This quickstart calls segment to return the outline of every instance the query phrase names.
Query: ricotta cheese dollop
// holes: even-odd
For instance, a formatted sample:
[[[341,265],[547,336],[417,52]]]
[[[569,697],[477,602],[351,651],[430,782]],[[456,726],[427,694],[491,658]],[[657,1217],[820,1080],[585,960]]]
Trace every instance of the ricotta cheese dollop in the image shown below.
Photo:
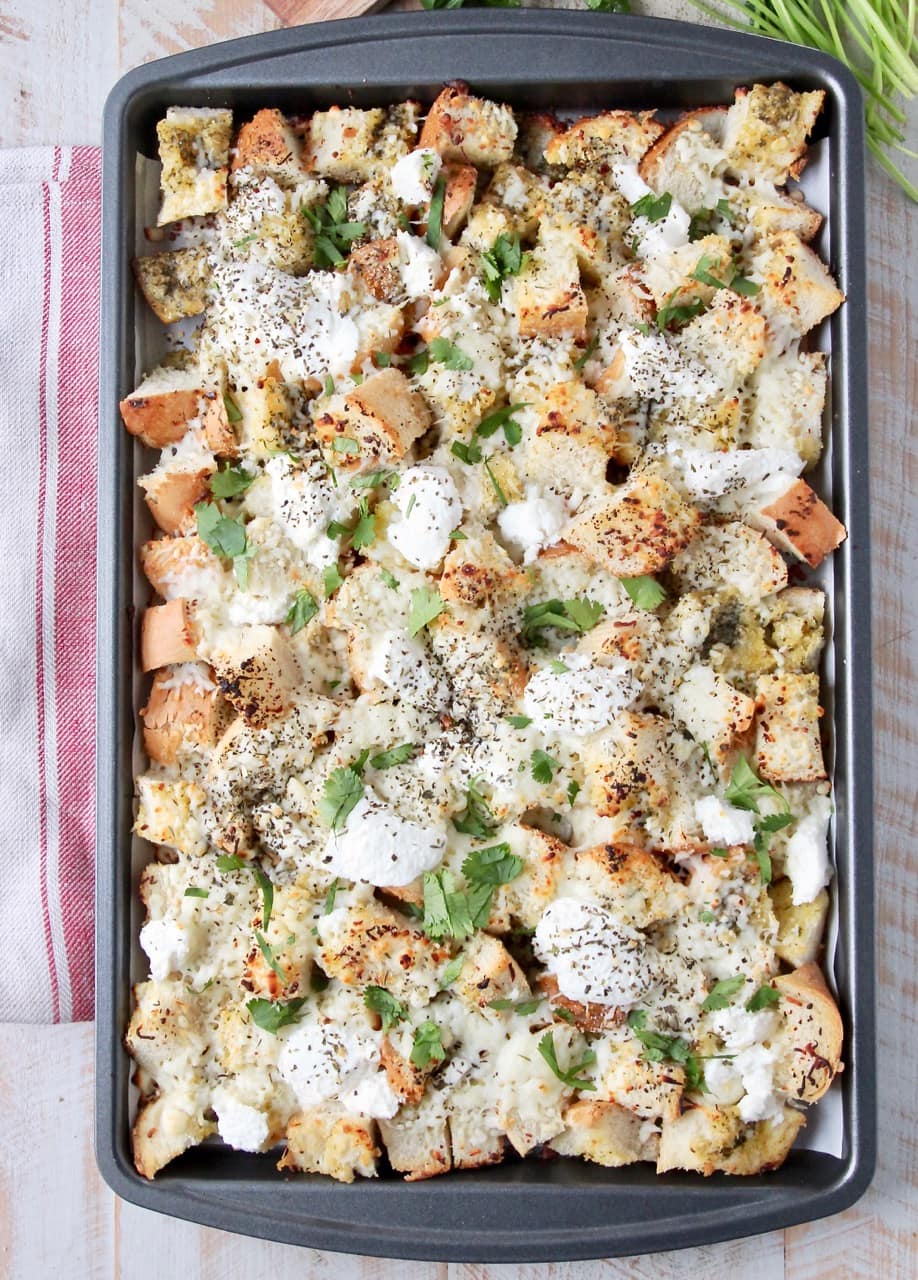
[[[512,550],[522,555],[523,564],[531,564],[541,550],[557,542],[562,529],[569,519],[568,507],[560,496],[549,491],[544,493],[535,485],[527,485],[524,500],[510,503],[499,512],[498,523],[502,535]]]
[[[397,231],[396,236],[399,252],[399,272],[404,290],[409,301],[429,296],[434,290],[442,269],[442,262],[439,253],[423,240],[404,231]]]
[[[631,703],[641,693],[641,685],[626,662],[618,662],[608,666],[594,666],[585,655],[565,654],[563,664],[566,670],[552,670],[551,666],[538,669],[530,678],[523,695],[523,711],[548,733],[583,736],[608,727],[613,717]]]
[[[173,920],[148,920],[141,929],[139,939],[141,947],[149,959],[151,978],[155,981],[165,981],[173,971],[181,971],[188,960],[190,949],[188,933],[179,923]]]
[[[718,1013],[712,1020],[713,1028],[723,1041],[726,1053],[732,1056],[732,1061],[714,1060],[706,1066],[706,1082],[722,1101],[734,1100],[738,1085],[743,1094],[738,1103],[739,1116],[747,1123],[763,1120],[777,1120],[783,1116],[783,1104],[775,1092],[773,1077],[776,1057],[773,1049],[762,1043],[774,1033],[776,1022],[775,1013],[768,1009],[753,1014],[740,1007],[732,1007]],[[718,1069],[711,1075],[710,1068],[716,1063]]]
[[[417,206],[426,203],[430,200],[434,185],[442,165],[441,157],[438,152],[430,148],[421,148],[412,151],[401,157],[393,164],[389,174],[390,184],[394,195],[406,205]]]
[[[826,797],[819,796],[814,799],[809,813],[799,820],[793,833],[788,840],[785,851],[785,870],[792,883],[793,890],[792,897],[793,905],[802,905],[813,901],[822,889],[829,883],[832,873],[828,855],[828,830],[832,812],[832,802]]]
[[[403,475],[392,499],[401,516],[400,520],[390,525],[388,532],[389,541],[411,565],[426,570],[435,568],[443,559],[449,547],[450,535],[461,523],[464,508],[456,485],[446,468],[420,465],[408,469]]]
[[[657,979],[657,968],[643,935],[631,927],[616,920],[612,914],[601,906],[569,897],[560,897],[550,904],[542,916],[536,929],[533,942],[536,954],[556,978],[561,994],[572,1000],[626,1007],[634,1004]]]
[[[270,1128],[267,1116],[259,1109],[234,1098],[225,1088],[214,1091],[213,1106],[217,1116],[219,1136],[234,1149],[250,1152],[260,1151],[268,1140]]]
[[[322,569],[336,561],[339,553],[339,539],[327,536],[328,525],[334,520],[344,523],[351,514],[327,477],[327,470],[321,461],[300,470],[294,469],[288,456],[280,455],[268,461],[264,469],[271,479],[272,500],[276,518],[288,538],[314,568]]]
[[[752,813],[733,807],[716,795],[707,795],[695,801],[694,808],[695,817],[701,826],[706,840],[713,845],[728,847],[736,845],[751,844],[754,838],[754,819]]]
[[[344,829],[331,835],[327,844],[325,863],[332,873],[350,880],[363,881],[378,886],[403,886],[438,865],[446,847],[446,836],[442,831],[431,829],[401,817],[397,812],[367,789],[349,814]]]
[[[400,1100],[390,1086],[381,1066],[378,1037],[343,1024],[325,1021],[317,1014],[303,1020],[286,1035],[278,1057],[278,1071],[293,1090],[302,1108],[309,1109],[335,1096],[349,1112],[378,1119],[391,1118],[398,1109]]]

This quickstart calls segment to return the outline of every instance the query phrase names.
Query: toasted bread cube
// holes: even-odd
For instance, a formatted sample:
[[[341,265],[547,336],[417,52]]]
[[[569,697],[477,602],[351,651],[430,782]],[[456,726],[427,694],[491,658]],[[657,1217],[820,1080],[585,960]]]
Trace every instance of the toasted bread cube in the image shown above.
[[[381,1153],[376,1141],[377,1129],[374,1120],[354,1115],[335,1102],[325,1102],[321,1106],[297,1113],[289,1122],[286,1133],[286,1149],[277,1166],[279,1170],[323,1174],[341,1182],[352,1183],[356,1176],[376,1177],[378,1159]]]
[[[447,1124],[440,1100],[426,1095],[419,1104],[403,1106],[393,1119],[379,1121],[379,1128],[392,1169],[405,1174],[405,1181],[421,1180],[448,1172],[451,1167],[451,1148]]]
[[[793,448],[809,467],[816,462],[821,452],[827,380],[826,357],[823,352],[799,352],[791,351],[765,361],[757,367],[749,387],[751,403],[741,442],[756,447]]]
[[[780,959],[797,968],[815,961],[821,944],[829,909],[829,895],[824,887],[812,901],[797,905],[793,904],[793,885],[790,879],[786,878],[770,885],[768,891],[778,926],[775,950]]]
[[[707,260],[703,270],[718,280],[731,277],[732,247],[725,237],[713,233],[662,254],[642,258],[640,265],[642,279],[652,295],[658,310],[667,305],[683,305],[692,303],[699,299],[706,304],[712,303],[719,290],[713,285],[697,279],[696,274],[703,260]]]
[[[564,125],[553,115],[546,113],[527,113],[518,117],[518,133],[515,154],[527,168],[540,174],[545,174],[550,167],[546,157],[546,148],[553,139],[564,132]]]
[[[549,973],[543,973],[537,980],[537,987],[547,999],[553,1017],[576,1027],[581,1031],[592,1034],[597,1034],[621,1024],[623,1016],[620,1010],[613,1006],[592,1002],[578,1002],[560,994],[556,978]]]
[[[430,410],[401,371],[391,367],[376,372],[344,397],[343,404],[339,412],[327,412],[316,419],[315,427],[317,436],[324,447],[333,452],[336,468],[355,473],[372,470],[399,461],[415,441],[431,424]],[[339,440],[345,448],[335,448]]]
[[[132,1130],[132,1150],[136,1169],[145,1178],[152,1179],[163,1167],[185,1151],[198,1144],[217,1131],[216,1123],[206,1120],[193,1108],[187,1090],[177,1088],[140,1104]]]
[[[782,656],[785,669],[809,671],[815,670],[825,640],[824,629],[825,596],[821,589],[794,587],[781,591],[770,610],[769,625],[769,641]]]
[[[203,391],[201,399],[201,422],[207,446],[216,457],[234,459],[239,456],[239,445],[234,426],[230,421],[226,398],[222,390],[211,390]]]
[[[757,601],[778,591],[787,586],[787,566],[781,556],[765,537],[737,520],[720,525],[703,526],[692,544],[672,561],[671,569],[682,591],[718,591],[735,595],[744,600]]]
[[[467,85],[458,82],[445,87],[431,107],[421,131],[419,147],[435,149],[445,161],[476,165],[496,165],[511,158],[517,134],[517,125],[512,111],[508,106],[469,95]]]
[[[528,169],[515,163],[506,163],[498,166],[495,170],[483,198],[485,203],[496,205],[510,214],[514,232],[522,237],[535,235],[548,202],[548,192],[545,184]]]
[[[684,904],[685,897],[682,885],[665,860],[652,853],[626,845],[609,843],[578,850],[575,856],[576,875],[587,880],[599,901],[608,904],[616,918],[641,930],[677,916]]]
[[[256,458],[266,459],[287,448],[296,451],[302,448],[304,429],[301,413],[303,405],[302,393],[297,384],[284,382],[278,373],[266,372],[264,376],[246,387],[233,389],[232,398],[242,418],[238,425],[242,447]]]
[[[781,1166],[805,1120],[803,1113],[786,1107],[782,1119],[775,1123],[764,1121],[751,1126],[744,1125],[735,1107],[697,1106],[676,1117],[663,1120],[657,1171],[690,1170],[709,1176],[716,1172],[747,1176],[756,1174]]]
[[[644,1123],[640,1117],[614,1103],[583,1099],[571,1105],[564,1113],[565,1129],[551,1141],[551,1148],[560,1155],[579,1156],[606,1167],[620,1167],[644,1160],[656,1160],[659,1141],[655,1132],[643,1139]]]
[[[525,573],[516,566],[507,553],[487,530],[470,535],[456,543],[445,558],[438,590],[443,599],[475,608],[485,607],[502,593],[516,592],[522,594],[528,590],[529,583]]]
[[[344,919],[330,918],[323,925],[319,960],[326,974],[341,981],[346,987],[363,989],[368,985],[384,986],[398,999],[418,1005],[428,1003],[439,990],[440,965],[449,959],[449,949],[430,940],[421,929],[407,918],[375,901],[350,907]]]
[[[144,612],[141,631],[141,651],[142,669],[146,672],[172,664],[194,661],[197,655],[198,633],[188,600],[176,598],[164,605],[147,608]]]
[[[451,1090],[449,1121],[449,1133],[453,1168],[461,1169],[485,1167],[502,1162],[505,1156],[505,1139],[496,1114],[482,1111],[479,1095],[481,1090],[474,1081],[467,1084],[460,1083]]]
[[[151,760],[164,765],[174,764],[183,750],[214,746],[223,724],[223,707],[216,685],[182,679],[181,673],[165,670],[156,673],[146,705],[139,711],[144,723],[143,733],[144,749]]]
[[[765,357],[767,348],[765,319],[756,308],[753,300],[721,289],[715,296],[713,304],[683,328],[678,334],[678,347],[682,353],[697,360],[713,372],[723,390],[732,391],[744,384]]]
[[[841,1056],[844,1032],[841,1016],[818,965],[810,962],[791,973],[777,976],[773,984],[782,996],[779,1008],[784,1024],[779,1043],[783,1051],[776,1065],[776,1084],[800,1100],[809,1103],[815,1102],[825,1094],[837,1073],[842,1069]]]
[[[132,265],[137,283],[151,309],[163,323],[171,323],[183,318],[202,314],[207,302],[209,274],[206,249],[202,248],[184,248],[133,259]]]
[[[795,92],[779,81],[770,85],[755,84],[751,90],[737,89],[734,104],[728,111],[723,126],[722,145],[728,156],[729,170],[733,175],[763,178],[777,185],[785,184],[790,176],[799,177],[805,163],[806,140],[822,107],[825,95],[823,90],[801,93]]]
[[[139,836],[153,844],[166,846],[188,856],[200,856],[207,849],[207,841],[200,822],[199,813],[205,797],[204,791],[198,784],[182,780],[170,781],[142,774],[137,780],[138,811],[134,829]]]
[[[523,971],[499,939],[478,931],[465,948],[465,963],[453,985],[455,991],[461,1000],[471,1008],[485,1008],[492,1000],[500,998],[522,1000],[531,994],[528,982]]]
[[[478,174],[474,165],[446,165],[443,172],[445,182],[442,218],[442,232],[451,241],[456,238],[466,223],[474,203]],[[422,228],[426,233],[426,220]]]
[[[309,171],[323,177],[343,182],[358,182],[372,177],[372,157],[375,140],[385,121],[386,113],[381,107],[365,110],[333,106],[327,111],[314,113],[309,123],[306,139],[305,161]]]
[[[791,232],[805,242],[810,242],[818,233],[824,221],[822,214],[805,204],[802,199],[791,197],[766,186],[727,187],[733,207],[738,209],[756,238],[762,240],[782,232]]]
[[[767,320],[773,335],[773,347],[776,352],[782,350],[794,339],[807,333],[837,309],[845,299],[820,257],[793,232],[783,232],[770,237],[766,248],[753,259],[755,269],[762,282],[757,301]]]
[[[819,732],[819,677],[814,673],[760,675],[756,684],[756,699],[759,710],[756,725],[756,747],[758,767],[761,774],[772,781],[793,782],[823,781],[826,777]]]
[[[663,478],[648,473],[634,479],[611,499],[601,501],[573,519],[562,532],[563,538],[617,577],[625,578],[657,573],[689,545],[700,524],[700,512],[682,500],[677,491]]]
[[[227,203],[227,169],[232,128],[232,111],[224,109],[169,107],[165,118],[156,125],[162,166],[161,183],[163,198],[157,221],[162,226],[185,218],[209,214],[225,208]]]
[[[209,468],[196,471],[178,470],[157,470],[145,477],[139,482],[145,491],[145,501],[156,524],[165,533],[171,535],[187,534],[196,528],[195,506],[209,495],[209,479],[214,468]]]
[[[669,192],[683,208],[693,213],[703,209],[716,209],[717,201],[728,194],[717,172],[722,164],[723,154],[718,143],[727,109],[720,107],[704,107],[687,112],[664,132],[643,155],[638,166],[641,178],[656,192]]]
[[[276,180],[297,183],[305,176],[306,170],[302,156],[302,142],[279,109],[263,108],[240,128],[231,167],[232,172],[245,168],[253,170],[256,174],[269,176]]]
[[[265,728],[272,720],[285,716],[290,709],[295,690],[301,683],[301,673],[289,643],[277,627],[262,625],[239,627],[234,638],[209,655],[221,690],[252,728]]]
[[[587,301],[581,285],[577,254],[574,248],[553,236],[549,236],[534,249],[518,276],[515,291],[515,303],[521,337],[552,336],[568,336],[579,342],[585,342],[588,313]]]
[[[186,433],[188,422],[198,415],[203,392],[197,371],[159,367],[145,378],[131,395],[121,401],[119,407],[124,424],[129,433],[136,436],[149,448],[162,448],[180,441]]]
[[[781,492],[749,515],[749,522],[762,530],[778,548],[815,568],[844,541],[847,535],[845,527],[832,513],[805,481],[788,476],[776,477],[772,490],[780,486]]]
[[[143,571],[154,589],[168,601],[182,596],[186,587],[191,588],[190,595],[199,594],[201,586],[219,583],[222,573],[220,563],[204,541],[195,534],[172,538],[161,538],[143,544],[140,549],[140,558]]]
[[[655,112],[641,112],[636,115],[626,111],[611,111],[594,116],[582,118],[561,133],[551,138],[545,147],[545,159],[549,165],[559,164],[568,167],[597,168],[625,162],[637,163],[640,158],[664,131],[664,126],[655,120]]]
[[[671,1119],[678,1116],[684,1088],[684,1070],[676,1064],[647,1061],[642,1054],[642,1046],[635,1040],[609,1042],[609,1059],[598,1082],[600,1096],[643,1119]]]
[[[712,757],[721,764],[726,764],[736,740],[746,733],[752,723],[756,705],[753,699],[745,695],[702,662],[688,668],[672,698],[672,707],[676,718],[684,724],[696,741],[706,742]]]
[[[398,241],[393,237],[384,239],[375,239],[354,248],[349,255],[347,270],[361,279],[370,293],[380,301],[396,303],[404,292],[399,266],[400,259]]]
[[[380,1060],[390,1086],[403,1102],[413,1104],[420,1101],[426,1089],[428,1072],[418,1069],[394,1047],[388,1036],[383,1034],[380,1046]]]

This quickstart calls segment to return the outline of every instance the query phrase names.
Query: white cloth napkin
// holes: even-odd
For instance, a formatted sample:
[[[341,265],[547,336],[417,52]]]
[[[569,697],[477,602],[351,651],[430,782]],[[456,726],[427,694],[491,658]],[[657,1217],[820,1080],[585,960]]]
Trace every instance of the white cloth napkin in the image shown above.
[[[51,147],[0,152],[0,557],[3,586],[0,599],[0,1019],[41,1023],[92,1018],[93,950],[95,563],[100,153],[94,148]]]

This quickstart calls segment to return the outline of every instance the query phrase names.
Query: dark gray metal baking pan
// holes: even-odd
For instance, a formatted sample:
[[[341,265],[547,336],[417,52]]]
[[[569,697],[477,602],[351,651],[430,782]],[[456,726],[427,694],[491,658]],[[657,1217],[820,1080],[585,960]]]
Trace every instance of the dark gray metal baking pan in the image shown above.
[[[147,1208],[232,1231],[325,1249],[402,1258],[510,1262],[619,1256],[703,1244],[764,1232],[841,1211],[865,1192],[875,1163],[875,1093],[871,739],[863,139],[861,94],[852,76],[830,57],[780,42],[675,22],[566,11],[485,10],[398,14],[277,31],[171,57],[132,71],[116,85],[106,105],[104,129],[104,259],[100,418],[98,654],[97,1016],[97,1157],[102,1174],[117,1194]],[[828,709],[834,721],[838,942],[834,972],[847,1032],[842,1156],[795,1149],[778,1172],[748,1179],[655,1174],[641,1165],[614,1171],[569,1160],[516,1162],[411,1185],[391,1177],[344,1186],[314,1176],[278,1176],[272,1160],[209,1146],[187,1153],[150,1183],[134,1172],[129,1146],[129,1063],[121,1042],[130,1007],[132,766],[134,635],[132,569],[135,542],[132,447],[120,424],[116,402],[134,386],[135,299],[130,264],[135,216],[135,155],[155,155],[154,123],[170,103],[231,106],[242,114],[268,104],[300,112],[332,104],[377,105],[409,96],[431,101],[447,79],[467,79],[475,90],[525,108],[687,107],[731,100],[736,85],[780,78],[795,88],[827,91],[822,122],[830,157],[830,265],[849,301],[831,320],[832,410],[829,468],[834,506],[850,532],[831,564],[836,605],[832,637],[836,678]]]

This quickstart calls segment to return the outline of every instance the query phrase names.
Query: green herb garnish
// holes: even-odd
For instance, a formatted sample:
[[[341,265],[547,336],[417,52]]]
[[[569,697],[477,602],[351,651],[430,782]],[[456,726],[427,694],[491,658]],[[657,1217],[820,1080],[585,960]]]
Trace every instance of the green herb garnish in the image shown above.
[[[534,780],[541,784],[548,784],[552,781],[555,770],[559,768],[560,764],[541,749],[536,749],[533,753],[531,759],[531,773]]]
[[[438,1025],[432,1021],[425,1021],[416,1029],[410,1056],[411,1063],[418,1068],[423,1069],[436,1062],[442,1061],[446,1056],[442,1041],[441,1031]]]
[[[652,223],[660,221],[667,217],[672,205],[672,195],[667,191],[658,196],[649,192],[638,200],[630,205],[631,214],[635,217],[643,217]]]
[[[781,997],[779,992],[773,987],[769,985],[762,985],[746,1003],[746,1009],[751,1012],[757,1012],[778,1004]]]
[[[427,223],[426,240],[429,246],[439,251],[442,235],[442,226],[446,188],[446,178],[442,175],[437,178],[431,197]]]
[[[411,591],[411,601],[407,624],[408,634],[413,637],[426,627],[446,610],[446,604],[437,591],[424,588],[416,588]]]
[[[524,866],[522,858],[512,853],[509,844],[501,843],[490,847],[473,850],[463,861],[462,870],[468,880],[479,884],[499,885],[510,882],[520,874]]]
[[[322,796],[319,801],[319,813],[325,823],[334,831],[342,830],[350,813],[362,797],[364,792],[364,786],[361,776],[361,770],[351,766],[343,766],[334,769],[324,784]]]
[[[296,634],[304,628],[312,618],[316,616],[319,611],[319,606],[309,591],[302,588],[296,595],[292,605],[285,618],[286,625],[290,628],[292,636]]]
[[[209,895],[209,890],[194,886],[190,886],[184,890],[184,897],[206,899]]]
[[[407,1019],[408,1013],[407,1008],[382,986],[369,985],[364,992],[364,1002],[367,1008],[378,1014],[382,1021],[382,1032],[387,1032],[399,1022]]]
[[[519,275],[525,256],[522,251],[519,236],[509,236],[502,232],[496,239],[490,250],[483,253],[480,258],[484,285],[487,292],[492,301],[496,302],[500,299],[504,280],[509,277]]]
[[[654,611],[666,598],[666,591],[651,575],[641,575],[633,578],[623,578],[619,580],[635,607],[648,611]]]
[[[478,778],[469,783],[466,793],[466,801],[464,809],[458,814],[452,817],[452,825],[457,831],[481,839],[486,839],[493,835],[499,825],[490,808],[488,801],[478,788]]]
[[[584,597],[563,600],[554,599],[526,607],[524,611],[522,634],[524,641],[531,646],[541,646],[544,642],[540,633],[550,627],[577,632],[583,634],[595,626],[604,612],[604,605]]]
[[[580,1090],[596,1090],[596,1083],[579,1074],[596,1062],[596,1054],[591,1050],[586,1051],[581,1061],[564,1070],[560,1067],[557,1059],[553,1035],[550,1031],[545,1033],[538,1043],[538,1050],[556,1077],[569,1088]]]
[[[722,1010],[729,1006],[730,998],[740,990],[745,983],[745,978],[742,974],[737,976],[717,981],[706,997],[702,1005],[702,1009],[708,1012]]]
[[[417,744],[405,743],[398,746],[371,756],[369,762],[370,766],[377,770],[384,770],[405,763],[413,758],[417,751]]]
[[[340,186],[333,189],[324,203],[311,207],[301,206],[301,213],[312,226],[314,233],[313,255],[314,265],[320,268],[332,268],[340,266],[346,261],[354,241],[367,234],[366,223],[347,221],[347,189]]]
[[[255,475],[247,472],[240,467],[227,464],[221,464],[220,469],[211,475],[209,482],[212,496],[216,499],[232,498],[246,491],[254,481]]]
[[[265,999],[253,999],[247,1002],[246,1008],[255,1024],[263,1030],[275,1035],[283,1027],[298,1022],[302,1014],[303,1007],[306,1003],[306,997],[298,997],[285,1002],[276,1002]]]

